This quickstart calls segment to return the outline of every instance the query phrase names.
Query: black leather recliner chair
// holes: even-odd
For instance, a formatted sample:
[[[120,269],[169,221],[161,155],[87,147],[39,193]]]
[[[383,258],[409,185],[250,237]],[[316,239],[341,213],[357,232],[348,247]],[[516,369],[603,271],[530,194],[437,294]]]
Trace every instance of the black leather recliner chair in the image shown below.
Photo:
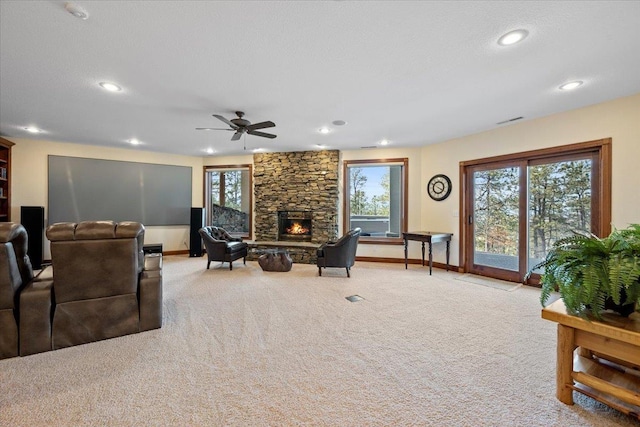
[[[204,243],[208,259],[207,266],[209,270],[211,261],[229,262],[229,269],[232,270],[232,262],[243,257],[243,263],[246,264],[246,257],[248,253],[248,245],[239,238],[232,237],[227,231],[220,227],[212,226],[206,226],[198,230]]]
[[[355,228],[344,235],[335,243],[331,242],[323,244],[317,251],[317,263],[319,275],[322,276],[322,268],[331,267],[342,268],[346,268],[347,277],[350,277],[350,269],[354,264],[358,241],[361,232],[361,228]]]

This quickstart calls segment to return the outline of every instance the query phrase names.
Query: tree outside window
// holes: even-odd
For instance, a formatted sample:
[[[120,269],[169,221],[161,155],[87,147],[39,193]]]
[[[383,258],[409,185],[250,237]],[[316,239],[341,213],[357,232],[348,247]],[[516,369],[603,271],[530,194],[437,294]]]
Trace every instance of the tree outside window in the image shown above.
[[[205,191],[207,224],[221,227],[233,234],[248,236],[251,230],[251,201],[252,177],[250,164],[240,166],[213,166],[205,168]]]
[[[358,227],[362,229],[361,239],[365,244],[367,240],[398,240],[406,229],[406,213],[405,215],[407,159],[386,160],[345,161],[345,198],[349,201],[346,205],[347,211],[344,216],[345,220],[345,230],[352,229]]]

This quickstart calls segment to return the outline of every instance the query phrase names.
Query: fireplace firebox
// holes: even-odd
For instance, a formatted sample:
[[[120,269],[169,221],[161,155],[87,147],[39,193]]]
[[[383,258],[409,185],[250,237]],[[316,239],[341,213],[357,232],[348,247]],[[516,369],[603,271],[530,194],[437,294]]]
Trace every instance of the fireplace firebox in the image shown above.
[[[293,241],[311,241],[312,235],[312,211],[278,211],[278,240]]]

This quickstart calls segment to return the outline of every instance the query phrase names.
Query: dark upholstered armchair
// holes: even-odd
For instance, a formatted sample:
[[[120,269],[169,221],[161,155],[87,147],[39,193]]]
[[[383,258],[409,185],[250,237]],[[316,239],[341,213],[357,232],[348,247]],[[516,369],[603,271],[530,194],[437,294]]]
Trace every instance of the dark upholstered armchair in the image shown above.
[[[19,313],[20,301],[20,296],[26,288],[33,287],[34,279],[31,262],[27,254],[28,240],[27,232],[21,224],[6,222],[0,224],[0,359],[18,356],[19,352],[19,342],[27,342],[34,338],[21,335],[20,318],[26,316],[33,307],[27,306],[24,313]],[[43,307],[43,318],[50,319],[51,310],[51,281],[38,281],[38,288],[46,295],[48,303]],[[45,337],[45,347],[47,338]]]
[[[57,223],[48,227],[46,234],[51,243],[51,253],[53,268],[53,284],[55,303],[51,332],[51,347],[56,349],[158,328],[162,326],[162,256],[158,254],[143,255],[143,247],[145,227],[137,222],[86,221],[78,223]]]
[[[225,262],[229,262],[229,269],[232,270],[232,262],[243,257],[243,263],[246,264],[246,257],[248,253],[248,245],[239,238],[232,237],[227,231],[220,227],[212,226],[206,226],[198,230],[204,243],[208,259],[207,266],[208,270],[212,261]]]
[[[317,263],[319,275],[322,276],[322,268],[331,267],[346,268],[347,277],[350,277],[350,269],[354,264],[358,241],[361,232],[361,228],[355,228],[344,235],[335,243],[331,242],[323,244],[317,251]]]

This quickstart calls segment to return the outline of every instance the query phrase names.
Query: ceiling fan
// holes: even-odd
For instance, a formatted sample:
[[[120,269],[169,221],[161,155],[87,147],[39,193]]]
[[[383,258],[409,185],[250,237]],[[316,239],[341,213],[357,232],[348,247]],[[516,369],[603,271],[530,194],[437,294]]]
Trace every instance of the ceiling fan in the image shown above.
[[[196,130],[219,130],[236,131],[230,140],[234,141],[239,140],[243,134],[247,134],[252,135],[269,138],[271,139],[276,138],[276,135],[268,133],[257,131],[257,129],[263,129],[277,126],[271,121],[266,121],[254,124],[243,118],[245,112],[239,111],[234,112],[239,117],[229,120],[219,115],[214,114],[213,116],[230,126],[230,129],[226,128],[196,128]]]

